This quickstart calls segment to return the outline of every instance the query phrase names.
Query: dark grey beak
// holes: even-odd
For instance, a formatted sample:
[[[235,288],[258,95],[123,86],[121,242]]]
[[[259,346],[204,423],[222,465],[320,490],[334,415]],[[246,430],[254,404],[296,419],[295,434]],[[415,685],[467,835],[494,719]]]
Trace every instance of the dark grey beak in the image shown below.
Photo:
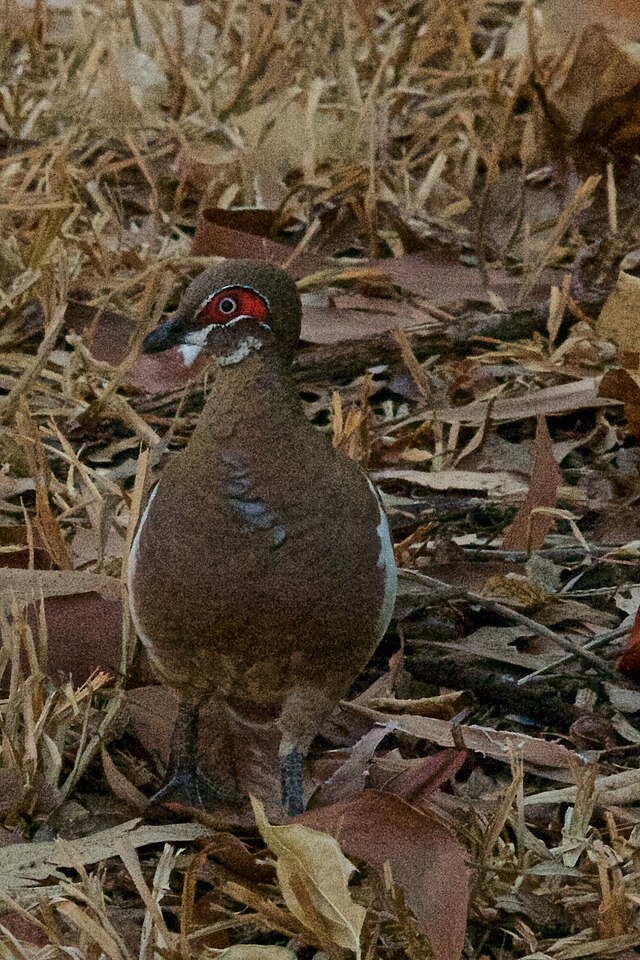
[[[155,329],[150,332],[145,338],[142,345],[142,352],[147,353],[154,353],[163,351],[183,342],[183,335],[184,333],[181,321],[178,318],[172,317],[162,323]]]

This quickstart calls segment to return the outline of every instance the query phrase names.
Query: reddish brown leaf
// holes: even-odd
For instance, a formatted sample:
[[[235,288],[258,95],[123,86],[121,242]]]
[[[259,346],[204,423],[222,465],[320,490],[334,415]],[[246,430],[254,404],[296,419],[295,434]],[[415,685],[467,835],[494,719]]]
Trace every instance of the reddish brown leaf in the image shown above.
[[[191,366],[185,366],[183,358],[178,348],[175,347],[158,354],[140,354],[134,362],[130,376],[131,382],[141,390],[147,393],[161,393],[183,387],[198,376],[207,364],[207,358],[203,355],[197,358]]]
[[[635,40],[640,30],[640,8],[636,0],[584,0],[578,5],[567,4],[566,0],[545,0],[544,9],[544,18],[549,27],[564,41],[591,24],[599,23],[615,32],[616,37]]]
[[[234,875],[234,879],[252,882],[271,883],[275,878],[275,869],[273,863],[264,860],[258,853],[250,851],[248,847],[235,835],[228,833],[218,833],[203,841],[202,855],[214,860],[228,871]]]
[[[127,316],[111,310],[100,310],[96,307],[78,300],[72,300],[67,315],[67,323],[75,332],[82,333],[93,358],[116,365],[122,362],[127,355],[135,329],[135,322]],[[74,295],[79,298],[87,295],[81,292]]]
[[[552,443],[544,417],[538,417],[533,452],[533,463],[529,491],[517,512],[513,521],[504,532],[503,545],[505,549],[530,551],[540,548],[550,530],[554,527],[555,521],[553,517],[533,511],[541,507],[554,507],[557,499],[557,493],[561,480],[561,473],[554,457]]]
[[[29,567],[30,561],[29,532],[25,524],[0,526],[0,547],[4,548],[1,557],[1,565],[4,567],[25,569]],[[32,527],[31,532],[33,539],[33,569],[51,569],[52,564],[50,555],[46,549],[37,530]]]
[[[427,251],[407,254],[396,258],[363,261],[362,266],[376,267],[388,275],[395,285],[440,306],[452,305],[467,300],[479,300],[484,301],[488,299],[479,270],[462,264],[455,250],[434,248]],[[504,270],[489,270],[489,290],[500,297],[508,304],[516,303],[523,280]],[[557,281],[557,272],[546,270],[532,293],[548,292],[552,283]]]
[[[136,814],[143,813],[147,803],[146,797],[132,784],[116,766],[110,756],[104,745],[101,748],[101,755],[104,774],[108,784],[114,795],[128,804]]]
[[[380,299],[378,309],[355,310],[349,309],[338,309],[332,306],[306,307],[303,312],[301,339],[312,343],[327,344],[369,337],[386,332],[395,327],[406,327],[415,326],[425,319],[425,315],[418,316],[408,308],[399,313],[387,311],[387,301]]]
[[[640,380],[637,374],[621,368],[610,369],[603,377],[598,388],[598,396],[618,400],[624,404],[624,412],[629,430],[636,438],[640,437]]]
[[[251,207],[230,208],[209,207],[204,212],[202,216],[206,223],[259,237],[272,237],[274,231],[279,225],[279,215],[277,210]]]
[[[465,934],[468,902],[468,870],[464,848],[447,828],[431,813],[417,809],[398,797],[384,792],[368,790],[344,803],[307,812],[296,821],[335,836],[347,857],[356,857],[374,866],[380,867],[389,862],[393,879],[403,890],[406,904],[414,914],[420,930],[428,937],[436,960],[457,960],[461,955]]]
[[[449,780],[453,778],[464,762],[467,756],[467,750],[446,749],[433,756],[427,757],[417,766],[413,765],[407,769],[391,777],[384,785],[384,791],[392,793],[410,803],[419,806],[439,788]]]
[[[75,684],[79,685],[98,669],[107,670],[115,674],[119,671],[122,643],[122,609],[120,601],[108,600],[93,592],[72,595],[51,597],[45,599],[45,613],[48,637],[48,673],[54,677],[72,677]],[[27,619],[32,629],[37,630],[37,610],[29,608]]]
[[[50,939],[40,925],[35,922],[31,922],[25,914],[17,911],[4,912],[0,918],[0,922],[20,943],[23,947],[23,952],[26,953],[24,947],[28,945],[39,948],[45,947],[50,944]]]
[[[616,666],[621,673],[632,676],[636,680],[640,679],[640,609],[636,613],[633,626],[628,637],[626,648],[622,655],[618,658]]]
[[[192,253],[197,256],[254,259],[269,262],[279,266],[286,264],[296,252],[294,247],[251,233],[221,225],[216,211],[205,210],[197,225],[193,242]],[[296,278],[333,266],[332,262],[327,258],[304,251],[292,258],[289,272]]]

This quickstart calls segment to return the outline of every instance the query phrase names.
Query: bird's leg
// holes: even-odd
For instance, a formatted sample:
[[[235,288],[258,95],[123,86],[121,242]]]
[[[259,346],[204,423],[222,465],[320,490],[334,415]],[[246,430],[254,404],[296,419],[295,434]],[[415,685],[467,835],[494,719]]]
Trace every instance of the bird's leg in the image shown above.
[[[303,759],[307,754],[310,746],[324,719],[330,712],[339,696],[331,689],[327,691],[316,686],[299,684],[291,687],[286,696],[277,724],[281,733],[281,738],[279,750],[282,805],[286,814],[291,817],[301,814],[304,810],[303,777]]]
[[[178,802],[190,805],[200,805],[202,801],[199,787],[197,765],[197,750],[199,711],[199,704],[186,700],[181,700],[172,737],[169,761],[164,785],[151,799],[150,804],[154,806],[170,802]]]
[[[280,757],[281,797],[284,810],[288,816],[295,816],[304,812],[303,789],[303,755],[301,751],[294,749]]]

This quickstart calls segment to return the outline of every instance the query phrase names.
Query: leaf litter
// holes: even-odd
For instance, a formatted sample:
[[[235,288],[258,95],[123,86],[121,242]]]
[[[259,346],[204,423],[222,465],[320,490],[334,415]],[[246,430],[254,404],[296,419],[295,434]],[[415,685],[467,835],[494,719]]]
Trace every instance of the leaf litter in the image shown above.
[[[625,0],[590,0],[569,15],[562,0],[393,3],[288,1],[273,4],[8,0],[2,11],[0,106],[0,687],[0,899],[0,940],[9,957],[63,950],[81,958],[222,955],[238,960],[262,956],[462,957],[627,957],[640,943],[637,859],[640,741],[636,609],[640,566],[637,309],[638,69],[637,10]],[[178,352],[140,358],[141,339],[210,258],[239,255],[284,265],[298,280],[306,315],[295,373],[309,418],[369,470],[383,492],[403,573],[393,627],[343,705],[328,721],[308,763],[309,809],[295,823],[279,825],[275,731],[221,730],[214,711],[204,712],[200,762],[255,796],[212,811],[174,809],[177,824],[139,821],[163,774],[175,705],[146,663],[128,618],[123,572],[144,485],[188,439],[208,388],[204,369],[185,370]]]

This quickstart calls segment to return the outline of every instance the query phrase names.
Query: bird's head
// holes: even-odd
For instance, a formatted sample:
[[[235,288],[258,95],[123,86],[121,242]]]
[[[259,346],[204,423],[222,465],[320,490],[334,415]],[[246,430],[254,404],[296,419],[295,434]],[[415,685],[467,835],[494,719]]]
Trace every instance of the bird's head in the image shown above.
[[[216,358],[219,364],[237,364],[252,353],[266,346],[274,348],[289,362],[292,358],[300,335],[301,307],[295,283],[285,272],[269,264],[235,259],[207,269],[192,281],[185,290],[175,313],[147,335],[143,343],[143,351],[149,353],[158,352],[176,346],[180,348],[186,365],[190,365],[202,350]]]

